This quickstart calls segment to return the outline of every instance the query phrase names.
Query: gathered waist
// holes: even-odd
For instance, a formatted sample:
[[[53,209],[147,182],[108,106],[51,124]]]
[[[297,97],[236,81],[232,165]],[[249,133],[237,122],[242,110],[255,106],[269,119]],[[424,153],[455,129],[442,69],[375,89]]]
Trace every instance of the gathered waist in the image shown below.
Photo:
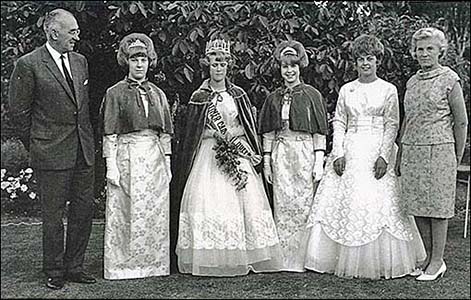
[[[374,116],[370,117],[366,117],[350,120],[349,120],[347,128],[347,132],[373,131],[380,131],[382,132],[384,128],[384,118],[381,116]]]
[[[160,140],[160,134],[157,132],[153,130],[149,129],[139,131],[125,134],[122,134],[118,135],[118,142],[122,144],[129,144],[148,143],[152,143],[159,142]]]

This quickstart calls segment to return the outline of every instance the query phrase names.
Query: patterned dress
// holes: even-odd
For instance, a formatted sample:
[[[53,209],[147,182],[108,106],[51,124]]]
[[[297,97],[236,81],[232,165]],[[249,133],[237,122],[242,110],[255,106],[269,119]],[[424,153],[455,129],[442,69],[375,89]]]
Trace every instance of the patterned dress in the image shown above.
[[[401,139],[402,149],[401,171],[402,195],[403,199],[407,201],[410,214],[416,216],[442,218],[450,218],[454,216],[457,163],[455,149],[455,141],[453,133],[453,118],[448,99],[450,92],[459,80],[458,75],[448,67],[440,67],[429,72],[418,71],[408,82],[404,103],[405,113],[403,134]]]
[[[103,103],[103,110],[105,132],[114,133],[103,136],[103,157],[116,157],[116,162],[119,173],[119,186],[108,182],[105,217],[104,254],[104,278],[114,280],[169,275],[170,271],[169,240],[169,209],[171,173],[166,164],[165,154],[171,154],[170,134],[157,129],[140,129],[154,123],[155,116],[164,116],[169,120],[170,115],[166,98],[162,91],[150,83],[139,84],[128,79],[109,89]],[[135,126],[135,131],[114,134],[127,126]],[[169,122],[167,131],[171,131]]]
[[[264,146],[264,151],[271,152],[274,202],[274,214],[283,254],[283,266],[282,271],[305,272],[304,259],[306,248],[303,239],[305,229],[317,185],[313,178],[313,169],[315,161],[315,149],[325,151],[325,136],[320,134],[312,134],[307,132],[291,130],[289,126],[291,105],[293,101],[299,101],[299,95],[303,95],[302,84],[294,90],[287,89],[284,94],[281,109],[282,129],[268,132],[263,134]]]
[[[393,171],[396,148],[394,144],[398,128],[399,118],[397,91],[393,85],[380,78],[371,83],[361,83],[357,80],[346,84],[340,90],[334,121],[334,139],[332,155],[328,158],[324,177],[320,183],[309,218],[307,235],[308,245],[305,267],[314,271],[332,273],[344,277],[361,277],[374,279],[399,277],[408,274],[415,269],[416,262],[425,259],[425,252],[413,219],[407,216],[405,204],[400,200],[398,180]],[[389,163],[386,174],[380,180],[374,179],[374,164],[379,155]],[[345,157],[346,166],[342,177],[335,174],[332,161],[341,156]]]
[[[178,256],[178,265],[180,272],[203,276],[230,276],[245,275],[249,272],[279,271],[281,264],[281,254],[278,237],[270,206],[263,185],[262,179],[247,158],[240,158],[240,167],[247,172],[248,178],[247,185],[244,190],[238,191],[227,174],[223,173],[219,167],[213,148],[217,143],[209,128],[205,128],[183,194],[180,212],[179,231],[176,252]],[[244,129],[239,121],[237,108],[233,99],[228,92],[221,92],[222,102],[213,100],[227,127],[232,136],[237,136],[249,148],[245,135]]]

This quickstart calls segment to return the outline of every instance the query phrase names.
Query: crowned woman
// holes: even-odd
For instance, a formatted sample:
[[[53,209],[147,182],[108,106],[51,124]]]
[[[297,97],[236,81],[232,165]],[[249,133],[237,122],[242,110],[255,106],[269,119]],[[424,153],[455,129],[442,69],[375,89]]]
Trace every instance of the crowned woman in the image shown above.
[[[283,255],[283,271],[304,272],[304,257],[306,248],[303,239],[305,228],[317,185],[323,174],[324,153],[326,146],[326,135],[327,131],[326,110],[323,98],[318,90],[302,81],[301,72],[309,63],[304,46],[299,42],[293,40],[281,42],[275,50],[275,55],[284,84],[268,96],[261,110],[259,122],[259,132],[263,135],[264,171],[267,181],[273,184],[275,219]]]
[[[179,147],[181,169],[177,181],[179,186],[184,187],[181,203],[177,246],[178,266],[180,272],[203,276],[229,276],[246,275],[250,270],[254,272],[279,271],[281,254],[276,229],[261,177],[256,170],[261,161],[261,148],[257,136],[251,103],[245,91],[228,80],[227,73],[233,62],[229,43],[220,39],[207,42],[202,68],[210,75],[192,95],[188,104],[186,124]]]
[[[101,108],[103,127],[103,155],[106,159],[107,196],[106,205],[106,219],[104,243],[104,278],[114,280],[169,275],[169,185],[171,178],[170,168],[172,124],[169,107],[165,93],[155,85],[147,80],[148,69],[156,66],[157,57],[152,40],[147,35],[140,33],[132,33],[121,40],[117,56],[118,64],[127,70],[127,76],[107,90]]]

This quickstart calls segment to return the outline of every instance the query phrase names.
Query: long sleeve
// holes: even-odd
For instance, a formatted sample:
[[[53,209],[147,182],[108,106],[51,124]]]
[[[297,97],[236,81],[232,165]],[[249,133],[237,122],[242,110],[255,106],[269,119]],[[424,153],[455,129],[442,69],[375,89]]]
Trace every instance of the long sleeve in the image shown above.
[[[333,128],[334,132],[333,137],[333,145],[332,154],[334,158],[343,157],[344,155],[344,142],[348,119],[347,113],[345,105],[345,100],[344,89],[341,89],[337,103],[336,108],[335,115],[333,119]]]
[[[160,137],[160,141],[165,155],[170,155],[172,154],[171,145],[171,135],[167,133],[161,133]]]
[[[399,111],[399,106],[397,92],[396,88],[395,87],[391,93],[388,96],[385,103],[383,119],[384,121],[384,127],[382,143],[380,150],[380,156],[387,162],[389,162],[392,149],[396,139],[399,126],[399,120],[400,116]]]
[[[29,141],[31,125],[31,109],[34,97],[33,98],[34,88],[34,75],[32,71],[28,66],[24,60],[20,58],[17,62],[10,79],[9,94],[9,112],[12,126],[18,134],[26,149],[29,150]]]
[[[272,147],[275,137],[275,131],[272,131],[265,133],[262,135],[263,139],[262,143],[263,145],[263,151],[264,153],[269,152],[271,153],[272,151]]]
[[[106,158],[116,158],[117,146],[117,134],[113,134],[109,135],[105,135],[103,138],[103,157]]]
[[[326,135],[324,135],[316,133],[317,134],[313,134],[313,143],[314,151],[325,151],[326,149]]]
[[[453,117],[453,131],[455,142],[455,147],[457,162],[460,163],[463,156],[467,136],[468,120],[466,111],[466,107],[461,86],[459,82],[456,82],[451,91],[448,98],[450,107]]]

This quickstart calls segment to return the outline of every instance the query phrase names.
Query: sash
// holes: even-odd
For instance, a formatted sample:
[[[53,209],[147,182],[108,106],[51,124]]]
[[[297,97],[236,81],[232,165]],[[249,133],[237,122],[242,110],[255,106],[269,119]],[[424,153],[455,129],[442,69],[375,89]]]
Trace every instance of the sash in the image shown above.
[[[208,126],[216,131],[217,135],[218,134],[227,141],[235,146],[238,152],[238,155],[249,160],[253,166],[257,165],[262,161],[262,156],[256,154],[251,148],[247,148],[241,141],[237,136],[231,136],[223,119],[220,113],[212,102],[209,102],[208,112],[207,114]]]

